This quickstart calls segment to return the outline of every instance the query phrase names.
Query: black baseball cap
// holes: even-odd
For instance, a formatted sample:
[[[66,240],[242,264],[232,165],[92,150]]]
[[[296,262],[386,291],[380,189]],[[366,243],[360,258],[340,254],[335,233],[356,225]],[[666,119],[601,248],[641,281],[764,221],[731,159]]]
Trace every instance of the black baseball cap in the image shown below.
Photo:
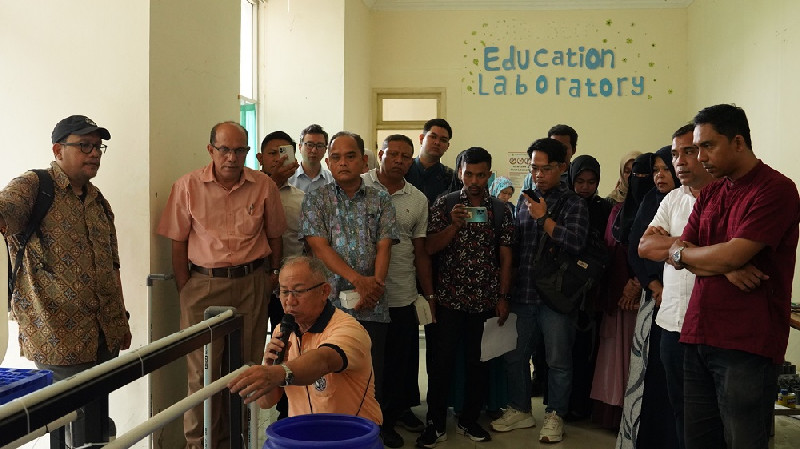
[[[69,135],[85,135],[97,131],[103,140],[109,140],[111,136],[109,132],[106,128],[100,127],[91,119],[82,115],[72,115],[58,122],[52,133],[52,143],[56,143],[61,141]]]

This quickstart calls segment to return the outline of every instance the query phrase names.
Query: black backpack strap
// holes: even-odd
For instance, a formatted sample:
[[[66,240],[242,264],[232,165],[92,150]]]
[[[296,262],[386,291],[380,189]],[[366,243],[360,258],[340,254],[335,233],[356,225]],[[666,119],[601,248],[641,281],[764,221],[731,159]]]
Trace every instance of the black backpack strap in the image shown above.
[[[39,180],[39,184],[36,198],[26,227],[22,233],[18,235],[19,247],[15,257],[15,262],[13,266],[13,272],[9,266],[10,272],[8,290],[9,288],[9,306],[10,303],[18,271],[21,265],[26,246],[35,231],[41,237],[40,227],[43,219],[47,214],[53,202],[54,196],[54,182],[48,171],[44,169],[34,169],[33,171],[37,176]]]

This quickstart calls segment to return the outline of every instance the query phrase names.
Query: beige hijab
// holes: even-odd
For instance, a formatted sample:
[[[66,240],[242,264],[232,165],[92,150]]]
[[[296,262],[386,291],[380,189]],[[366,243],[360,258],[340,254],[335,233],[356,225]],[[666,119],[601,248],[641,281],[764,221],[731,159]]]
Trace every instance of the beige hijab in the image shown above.
[[[631,162],[637,157],[641,155],[642,153],[638,151],[631,151],[622,156],[620,162],[619,175],[619,179],[614,189],[610,193],[607,198],[617,203],[624,202],[628,189],[628,178],[624,174],[625,165],[629,162]]]

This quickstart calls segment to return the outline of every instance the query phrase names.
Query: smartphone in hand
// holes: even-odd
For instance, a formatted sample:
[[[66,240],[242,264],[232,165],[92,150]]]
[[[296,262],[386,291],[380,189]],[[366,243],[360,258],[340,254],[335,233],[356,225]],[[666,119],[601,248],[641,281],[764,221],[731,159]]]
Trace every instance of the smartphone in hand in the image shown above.
[[[291,145],[281,145],[278,149],[280,156],[288,155],[287,159],[284,161],[283,166],[285,166],[295,162],[296,160],[294,147]]]
[[[535,190],[531,189],[526,189],[522,192],[536,202],[540,202],[540,196]]]

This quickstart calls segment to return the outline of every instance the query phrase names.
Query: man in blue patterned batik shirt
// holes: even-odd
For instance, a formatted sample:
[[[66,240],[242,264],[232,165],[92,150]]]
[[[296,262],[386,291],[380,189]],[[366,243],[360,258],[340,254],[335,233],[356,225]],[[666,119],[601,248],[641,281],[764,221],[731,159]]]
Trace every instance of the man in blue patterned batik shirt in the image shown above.
[[[326,161],[335,181],[306,194],[302,203],[300,230],[297,237],[305,240],[316,258],[321,259],[332,273],[329,282],[332,287],[329,298],[334,305],[355,317],[368,332],[372,341],[372,355],[377,400],[381,402],[385,345],[390,320],[388,303],[384,293],[390,258],[391,245],[399,240],[395,222],[395,210],[388,192],[365,185],[361,177],[367,162],[363,147],[359,145],[360,135],[343,131],[332,136]],[[340,298],[340,292],[354,290],[361,297],[353,308],[345,308]]]

